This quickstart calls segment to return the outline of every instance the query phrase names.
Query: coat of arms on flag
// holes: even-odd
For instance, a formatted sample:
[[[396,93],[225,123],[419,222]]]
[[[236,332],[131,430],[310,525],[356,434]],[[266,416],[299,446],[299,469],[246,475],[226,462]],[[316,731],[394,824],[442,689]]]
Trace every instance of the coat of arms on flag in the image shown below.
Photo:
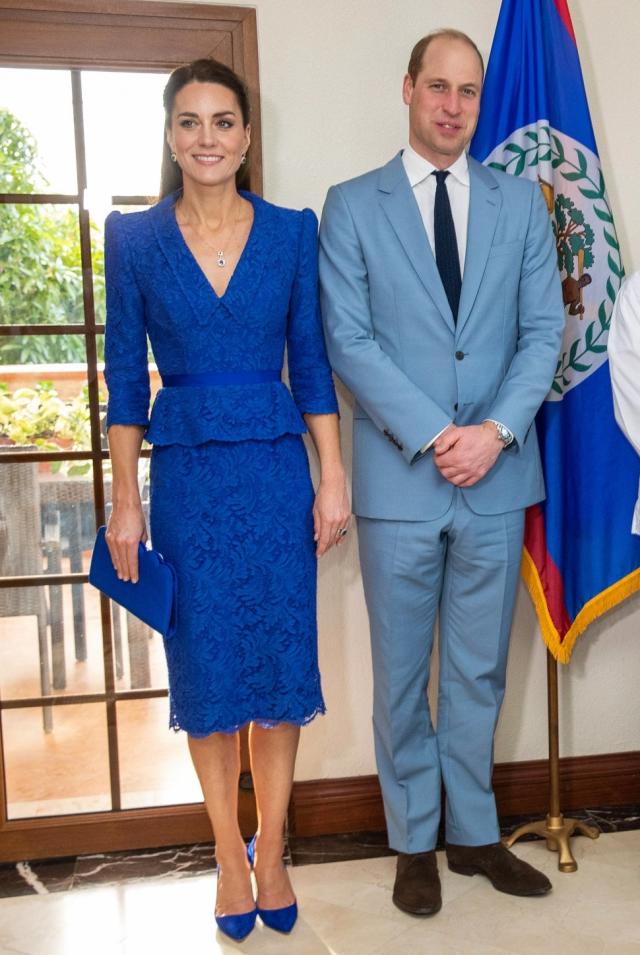
[[[536,420],[548,497],[527,512],[523,574],[534,601],[544,640],[556,658],[567,663],[577,637],[600,614],[640,588],[640,541],[630,533],[630,519],[637,493],[640,463],[615,424],[607,356],[607,339],[613,305],[624,274],[620,248],[593,132],[567,0],[503,0],[487,71],[479,123],[470,151],[479,161],[509,173],[538,181],[553,224],[566,316],[565,336],[552,387]]]

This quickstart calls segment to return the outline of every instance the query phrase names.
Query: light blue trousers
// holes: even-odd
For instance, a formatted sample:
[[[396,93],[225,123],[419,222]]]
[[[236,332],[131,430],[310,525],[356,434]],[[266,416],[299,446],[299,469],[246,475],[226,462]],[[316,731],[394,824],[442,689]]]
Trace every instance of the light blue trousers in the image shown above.
[[[499,841],[499,829],[492,785],[493,739],[504,692],[508,645],[521,559],[524,524],[523,510],[488,516],[473,514],[458,490],[449,509],[442,517],[425,523],[358,518],[360,557],[371,631],[374,683],[373,723],[376,758],[384,802],[390,847],[409,854],[435,848],[441,809],[441,782],[446,790],[446,840],[457,845],[482,845]],[[440,656],[437,729],[432,726],[427,695],[434,626],[439,611]]]

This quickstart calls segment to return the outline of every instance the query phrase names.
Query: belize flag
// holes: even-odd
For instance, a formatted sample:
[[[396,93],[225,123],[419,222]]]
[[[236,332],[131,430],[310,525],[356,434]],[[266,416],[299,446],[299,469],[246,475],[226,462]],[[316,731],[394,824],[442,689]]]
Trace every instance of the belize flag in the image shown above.
[[[542,454],[547,493],[546,501],[527,510],[523,575],[535,605],[544,641],[557,659],[567,663],[576,639],[593,620],[640,588],[640,538],[631,534],[631,520],[637,493],[640,463],[615,423],[607,353],[607,339],[613,304],[624,273],[616,230],[597,151],[567,0],[503,0],[489,60],[478,127],[471,146],[471,154],[486,165],[539,182],[548,207],[554,232],[566,314],[564,342],[551,390],[536,420]]]

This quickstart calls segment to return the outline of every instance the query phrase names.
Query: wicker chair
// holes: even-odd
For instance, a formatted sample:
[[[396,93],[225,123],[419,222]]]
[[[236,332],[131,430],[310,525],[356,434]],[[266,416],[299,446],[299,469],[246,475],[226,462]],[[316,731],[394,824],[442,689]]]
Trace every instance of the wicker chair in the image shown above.
[[[41,528],[40,501],[37,463],[3,463],[0,459],[0,576],[40,575],[45,571],[54,573],[60,571],[60,554],[59,529],[54,522],[47,522],[44,537]],[[62,623],[62,596],[60,587],[35,586],[0,588],[0,617],[35,616],[37,620],[40,684],[42,696],[50,695],[57,681],[52,682],[51,663],[64,682],[64,639]],[[52,730],[52,708],[44,706],[43,711],[43,725],[46,733]],[[51,628],[52,662],[49,654],[48,627]],[[49,606],[46,599],[46,588],[49,592]]]
[[[82,551],[91,545],[94,533],[93,486],[91,479],[73,479],[58,475],[40,482],[40,499],[44,526],[52,528],[52,534],[60,539],[60,554],[69,560],[69,571],[73,573],[83,573]],[[71,589],[75,660],[83,663],[87,658],[86,631],[86,620],[83,584],[72,584]],[[91,530],[88,539],[83,531],[83,511],[88,511],[90,515]],[[57,685],[57,674],[54,666],[54,685]]]

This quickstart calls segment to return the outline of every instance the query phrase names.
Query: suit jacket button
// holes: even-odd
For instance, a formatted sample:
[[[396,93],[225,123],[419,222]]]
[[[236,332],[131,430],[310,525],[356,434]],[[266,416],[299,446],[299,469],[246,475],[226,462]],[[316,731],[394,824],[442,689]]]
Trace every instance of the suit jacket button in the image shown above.
[[[466,354],[462,351],[459,350],[455,352],[455,358],[460,361],[464,360],[465,355]]]

